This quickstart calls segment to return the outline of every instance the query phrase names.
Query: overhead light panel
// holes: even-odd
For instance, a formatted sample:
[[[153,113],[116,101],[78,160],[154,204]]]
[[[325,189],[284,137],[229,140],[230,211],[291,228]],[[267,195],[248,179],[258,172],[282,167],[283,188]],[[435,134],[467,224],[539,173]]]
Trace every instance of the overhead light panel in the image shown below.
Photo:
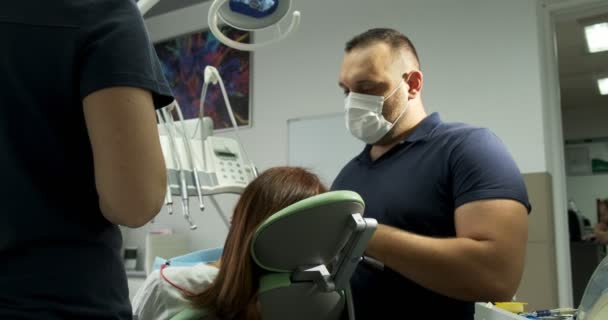
[[[602,52],[603,51],[608,51],[608,22],[602,22],[585,26],[584,29],[587,42],[587,46],[590,53]]]
[[[598,79],[598,84],[599,90],[601,95],[608,95],[608,77],[606,78]]]

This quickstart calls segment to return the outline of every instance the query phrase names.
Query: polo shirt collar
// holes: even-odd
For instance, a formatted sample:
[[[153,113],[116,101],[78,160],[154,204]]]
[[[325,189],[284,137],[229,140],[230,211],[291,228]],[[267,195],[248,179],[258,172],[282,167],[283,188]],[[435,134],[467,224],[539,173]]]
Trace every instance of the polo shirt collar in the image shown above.
[[[438,113],[436,112],[428,116],[424,119],[415,127],[413,132],[405,138],[402,142],[410,142],[408,143],[416,142],[422,140],[430,135],[433,130],[440,124],[442,123],[441,119]]]

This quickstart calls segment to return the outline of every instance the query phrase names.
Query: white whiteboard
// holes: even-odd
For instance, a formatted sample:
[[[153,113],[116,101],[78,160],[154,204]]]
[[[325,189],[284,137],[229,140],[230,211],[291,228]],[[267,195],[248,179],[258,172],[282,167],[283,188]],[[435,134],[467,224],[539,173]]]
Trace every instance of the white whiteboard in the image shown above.
[[[348,131],[345,125],[344,113],[330,115],[292,119],[288,120],[288,164],[291,166],[301,166],[309,169],[320,176],[324,183],[329,187],[337,175],[345,164],[361,152],[366,145],[352,136]]]

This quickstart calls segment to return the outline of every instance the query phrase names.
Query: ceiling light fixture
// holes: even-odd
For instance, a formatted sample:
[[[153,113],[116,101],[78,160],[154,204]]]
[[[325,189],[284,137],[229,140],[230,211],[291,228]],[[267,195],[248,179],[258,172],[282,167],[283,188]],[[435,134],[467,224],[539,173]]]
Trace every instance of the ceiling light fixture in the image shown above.
[[[608,77],[606,78],[598,79],[598,85],[599,91],[601,95],[608,95]]]
[[[587,45],[588,51],[591,53],[595,53],[604,51],[608,51],[608,22],[602,22],[585,26],[584,29]]]

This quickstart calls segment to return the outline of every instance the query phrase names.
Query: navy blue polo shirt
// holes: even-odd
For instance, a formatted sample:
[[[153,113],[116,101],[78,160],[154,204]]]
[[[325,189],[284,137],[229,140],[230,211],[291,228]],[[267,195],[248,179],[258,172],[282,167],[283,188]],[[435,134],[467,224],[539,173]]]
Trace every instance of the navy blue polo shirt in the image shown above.
[[[0,1],[0,156],[2,166],[0,173],[0,319],[132,319],[125,272],[120,251],[122,239],[118,228],[102,217],[95,185],[92,153],[84,118],[82,101],[84,97],[98,90],[114,86],[127,86],[143,88],[152,92],[156,107],[165,106],[173,100],[152,45],[149,40],[142,18],[133,0],[21,0],[17,1]]]
[[[423,120],[406,139],[375,161],[370,158],[370,144],[344,167],[332,185],[332,190],[352,190],[359,193],[366,203],[365,217],[375,218],[380,223],[421,235],[440,238],[455,237],[454,213],[456,208],[468,202],[485,199],[499,198],[512,199],[520,202],[530,210],[526,188],[519,170],[508,151],[498,137],[488,130],[463,124],[442,122],[435,112]],[[388,268],[382,271],[360,263],[351,281],[357,319],[361,320],[374,319],[433,319],[473,320],[474,306],[472,302],[459,301],[428,290]]]

